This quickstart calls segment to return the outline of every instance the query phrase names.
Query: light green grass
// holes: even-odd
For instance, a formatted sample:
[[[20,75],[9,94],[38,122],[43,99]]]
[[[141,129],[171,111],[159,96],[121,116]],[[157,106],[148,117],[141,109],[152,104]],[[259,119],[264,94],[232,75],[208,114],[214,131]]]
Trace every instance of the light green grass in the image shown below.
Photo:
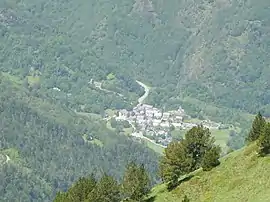
[[[77,115],[79,115],[87,117],[95,120],[99,120],[102,119],[102,116],[98,114],[85,112],[76,112]]]
[[[14,148],[8,148],[10,149],[6,149],[2,151],[2,153],[7,155],[12,159],[19,159],[20,158],[18,150]]]
[[[29,86],[30,85],[38,84],[40,81],[40,77],[38,76],[27,76]]]
[[[19,77],[15,76],[12,75],[6,72],[1,72],[3,76],[4,76],[8,79],[15,84],[20,85],[22,84],[22,81]]]
[[[103,147],[103,144],[100,140],[96,139],[91,140],[93,141],[88,141],[91,142],[93,144],[95,144],[101,147]]]
[[[143,140],[148,147],[153,150],[159,154],[161,154],[162,156],[164,149],[164,148],[153,143],[147,140],[143,139]]]
[[[95,138],[94,139],[90,141],[86,139],[86,135],[85,133],[82,137],[85,142],[98,145],[98,146],[103,147],[103,143],[99,140]]]
[[[117,110],[107,109],[104,111],[111,117],[114,115],[116,115]]]
[[[204,172],[200,170],[188,181],[181,183],[177,188],[170,192],[168,192],[164,183],[153,188],[150,197],[154,197],[154,201],[159,202],[168,201],[177,202],[181,202],[184,196],[187,195],[191,202],[241,202],[255,202],[260,201],[264,202],[269,201],[270,195],[270,183],[269,179],[270,175],[270,157],[258,158],[256,152],[256,145],[253,145],[229,154],[221,160],[221,165],[208,172]]]
[[[132,134],[133,130],[133,128],[131,127],[129,128],[124,128],[123,130],[125,135],[129,135]]]
[[[216,144],[221,146],[222,150],[223,149],[227,148],[227,145],[226,145],[229,139],[229,136],[230,130],[223,130],[214,129],[210,130],[212,135],[215,139],[216,140]]]
[[[112,128],[110,121],[107,121],[106,126],[109,130],[115,131],[115,128]]]
[[[184,121],[182,122],[189,123],[199,123],[203,120],[201,120],[197,118],[190,118],[188,119],[184,119]]]

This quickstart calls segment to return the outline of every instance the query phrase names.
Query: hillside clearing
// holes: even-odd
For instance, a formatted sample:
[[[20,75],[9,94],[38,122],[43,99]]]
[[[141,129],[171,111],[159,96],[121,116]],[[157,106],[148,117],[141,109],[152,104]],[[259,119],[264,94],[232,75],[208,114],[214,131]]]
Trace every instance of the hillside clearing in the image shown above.
[[[256,201],[269,201],[270,195],[269,191],[270,187],[270,181],[268,180],[270,176],[270,157],[258,158],[256,152],[256,146],[255,144],[234,152],[221,159],[221,165],[209,172],[204,172],[200,170],[193,173],[194,176],[189,180],[181,183],[177,188],[170,192],[168,192],[164,184],[159,185],[153,189],[150,198],[154,199],[154,201],[161,202],[166,201],[181,202],[185,194],[193,202],[210,202],[214,201],[225,202]]]

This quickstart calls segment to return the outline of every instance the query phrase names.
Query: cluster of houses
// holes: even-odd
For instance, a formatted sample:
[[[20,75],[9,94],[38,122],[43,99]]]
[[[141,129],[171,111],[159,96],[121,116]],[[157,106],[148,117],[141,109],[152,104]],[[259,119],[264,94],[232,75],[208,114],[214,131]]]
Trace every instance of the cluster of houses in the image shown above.
[[[208,120],[205,120],[199,123],[192,123],[184,122],[184,119],[188,117],[185,113],[184,108],[183,110],[180,106],[178,110],[170,111],[165,112],[165,111],[154,107],[151,105],[143,104],[139,104],[130,111],[128,111],[125,109],[119,111],[117,115],[116,120],[126,120],[132,125],[134,129],[134,133],[141,132],[145,136],[164,146],[168,145],[172,140],[170,133],[174,128],[181,130],[186,130],[198,125],[198,124],[202,124],[206,127],[211,128],[219,128],[220,125],[212,122]]]

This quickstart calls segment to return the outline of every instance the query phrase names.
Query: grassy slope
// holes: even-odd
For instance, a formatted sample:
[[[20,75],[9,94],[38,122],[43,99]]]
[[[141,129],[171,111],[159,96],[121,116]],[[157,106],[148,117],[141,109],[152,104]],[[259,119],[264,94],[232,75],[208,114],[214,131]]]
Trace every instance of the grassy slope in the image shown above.
[[[151,195],[154,201],[161,202],[166,201],[181,202],[185,194],[192,201],[202,201],[235,202],[248,201],[252,202],[263,201],[269,201],[270,195],[269,188],[270,190],[270,183],[269,179],[270,175],[270,157],[258,158],[255,151],[255,144],[234,152],[221,159],[221,165],[209,172],[196,171],[193,176],[189,181],[183,182],[174,190],[170,192],[167,191],[165,185],[163,184],[156,186],[152,191]]]

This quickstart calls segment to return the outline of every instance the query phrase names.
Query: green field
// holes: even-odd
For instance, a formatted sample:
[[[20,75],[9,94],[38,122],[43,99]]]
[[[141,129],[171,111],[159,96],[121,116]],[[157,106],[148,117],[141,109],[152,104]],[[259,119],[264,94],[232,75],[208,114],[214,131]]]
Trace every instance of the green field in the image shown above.
[[[159,154],[163,155],[161,154],[163,154],[164,148],[153,143],[149,141],[144,139],[145,144],[151,149],[158,153]]]
[[[99,145],[97,146],[103,147],[103,143],[99,140],[95,138],[94,139],[90,141],[86,139],[86,134],[84,134],[83,137],[84,141],[89,143]]]
[[[234,152],[221,159],[221,165],[208,172],[203,172],[201,169],[190,174],[191,178],[192,179],[182,182],[175,190],[168,192],[164,183],[153,188],[150,197],[152,201],[161,202],[168,201],[177,202],[181,202],[184,196],[187,195],[191,202],[210,202],[214,201],[223,202],[233,202],[248,201],[253,202],[262,201],[264,202],[269,201],[270,195],[269,191],[270,187],[269,176],[270,178],[270,157],[261,158],[257,157],[256,150],[256,146],[254,144]]]

